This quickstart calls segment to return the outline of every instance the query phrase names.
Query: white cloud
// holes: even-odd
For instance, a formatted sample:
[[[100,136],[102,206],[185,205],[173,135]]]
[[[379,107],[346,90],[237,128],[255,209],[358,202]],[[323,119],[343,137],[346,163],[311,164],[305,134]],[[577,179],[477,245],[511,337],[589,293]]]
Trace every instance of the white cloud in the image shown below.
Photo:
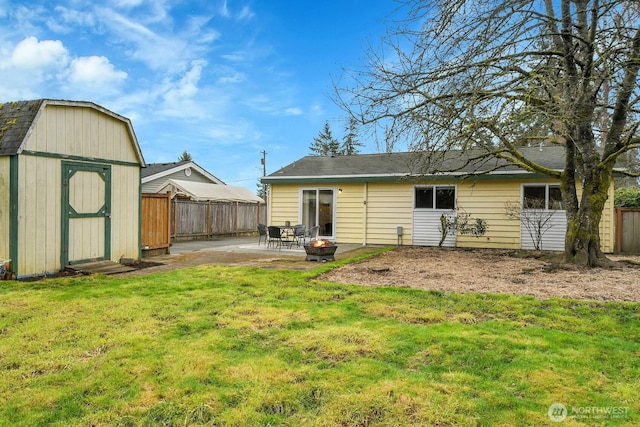
[[[90,56],[77,58],[72,61],[69,68],[69,82],[73,85],[97,85],[101,86],[119,84],[127,78],[127,73],[116,69],[114,65],[110,63],[106,57],[102,56]]]
[[[245,21],[253,19],[255,15],[253,11],[247,6],[244,6],[239,14],[237,18],[238,21]]]
[[[294,107],[293,108],[289,108],[285,109],[285,115],[292,116],[298,116],[303,114],[303,112],[300,108]]]
[[[60,40],[49,40],[39,41],[34,37],[28,37],[17,44],[12,53],[10,60],[12,66],[24,69],[40,69],[50,67],[58,67],[63,66],[67,63],[67,59],[68,52]]]
[[[55,11],[56,13],[47,19],[46,22],[47,26],[53,31],[64,34],[73,32],[76,26],[93,27],[96,25],[96,16],[91,12],[86,12],[69,8],[62,6],[56,6]]]

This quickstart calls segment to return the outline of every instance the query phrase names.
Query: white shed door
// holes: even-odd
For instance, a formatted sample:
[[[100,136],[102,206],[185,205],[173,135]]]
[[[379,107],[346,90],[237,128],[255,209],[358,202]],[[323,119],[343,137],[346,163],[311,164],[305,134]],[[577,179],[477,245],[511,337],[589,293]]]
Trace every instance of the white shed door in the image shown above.
[[[62,255],[62,261],[63,265],[106,259],[110,259],[110,239],[111,209],[110,197],[111,173],[110,166],[67,162],[63,162],[63,182]]]

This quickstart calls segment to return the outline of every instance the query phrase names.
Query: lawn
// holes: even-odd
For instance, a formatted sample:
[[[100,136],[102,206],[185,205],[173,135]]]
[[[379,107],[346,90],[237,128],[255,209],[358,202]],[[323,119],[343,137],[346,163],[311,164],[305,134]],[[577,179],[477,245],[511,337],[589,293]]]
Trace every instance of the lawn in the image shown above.
[[[434,291],[342,285],[316,280],[318,274],[341,263],[325,264],[310,272],[242,267],[207,266],[132,278],[98,276],[30,282],[3,282],[0,291],[0,425],[118,426],[265,425],[315,426],[496,425],[640,425],[640,303],[605,303],[560,299],[542,300],[519,296],[445,293]],[[552,423],[548,411],[557,402],[569,412],[563,423]]]

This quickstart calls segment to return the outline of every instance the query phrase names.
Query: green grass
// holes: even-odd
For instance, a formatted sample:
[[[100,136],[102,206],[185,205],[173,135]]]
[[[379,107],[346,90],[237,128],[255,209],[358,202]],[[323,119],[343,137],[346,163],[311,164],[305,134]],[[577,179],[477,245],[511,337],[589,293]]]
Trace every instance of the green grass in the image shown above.
[[[3,282],[0,292],[0,426],[56,425],[63,426],[309,425],[314,426],[495,425],[640,425],[640,304],[592,302],[556,299],[543,301],[524,296],[461,294],[388,288],[372,288],[321,282],[315,276],[341,263],[331,263],[310,272],[208,266],[134,278],[93,277],[49,280],[28,283]],[[570,416],[561,424],[552,423],[546,413],[550,405],[557,402],[569,408],[625,408],[623,417]]]

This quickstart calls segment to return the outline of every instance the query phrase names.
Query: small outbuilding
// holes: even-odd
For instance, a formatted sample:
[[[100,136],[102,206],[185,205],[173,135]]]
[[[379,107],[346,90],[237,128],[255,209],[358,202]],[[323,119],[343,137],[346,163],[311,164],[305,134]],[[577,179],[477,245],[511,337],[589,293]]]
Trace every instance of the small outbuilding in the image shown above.
[[[5,195],[0,201],[0,260],[10,260],[9,271],[17,278],[50,274],[64,270],[68,265],[103,260],[139,259],[141,249],[140,234],[141,192],[140,171],[145,163],[130,120],[91,102],[40,99],[0,104],[0,193]]]

